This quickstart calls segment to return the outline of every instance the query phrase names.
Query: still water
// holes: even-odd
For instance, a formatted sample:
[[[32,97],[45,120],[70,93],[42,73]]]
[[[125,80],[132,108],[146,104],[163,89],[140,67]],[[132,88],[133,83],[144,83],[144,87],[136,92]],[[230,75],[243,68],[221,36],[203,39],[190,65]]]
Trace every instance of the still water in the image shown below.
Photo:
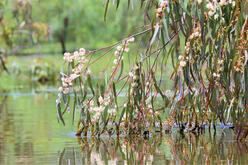
[[[216,136],[206,133],[205,135],[198,137],[193,134],[186,134],[182,136],[176,133],[170,134],[156,135],[148,139],[124,138],[107,138],[109,137],[97,138],[79,139],[74,136],[75,132],[74,127],[71,122],[71,120],[67,120],[66,126],[57,123],[55,102],[57,94],[51,90],[46,90],[46,92],[41,92],[33,91],[29,92],[25,91],[11,92],[2,92],[0,95],[0,165],[26,164],[31,165],[63,164],[61,165],[96,164],[166,164],[248,164],[248,146],[247,142],[239,143],[233,140],[233,133],[229,130],[218,130]]]

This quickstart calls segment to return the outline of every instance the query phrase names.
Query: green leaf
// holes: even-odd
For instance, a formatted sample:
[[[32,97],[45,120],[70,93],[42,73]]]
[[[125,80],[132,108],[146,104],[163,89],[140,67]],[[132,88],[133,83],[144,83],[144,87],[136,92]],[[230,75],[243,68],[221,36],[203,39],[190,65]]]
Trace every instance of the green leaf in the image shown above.
[[[118,9],[120,2],[120,0],[117,0],[116,10],[117,9]]]
[[[123,59],[121,62],[121,70],[119,75],[117,79],[117,81],[120,79],[123,72],[124,64]]]
[[[168,27],[165,19],[165,16],[163,16],[163,24],[165,29],[165,33],[169,42],[170,39],[168,31]]]
[[[141,0],[140,8],[142,8],[145,1],[146,0]]]
[[[150,47],[152,45],[158,33],[159,29],[159,24],[156,24],[155,31],[154,30],[153,36],[150,42]]]
[[[125,112],[126,112],[126,108],[123,108],[119,119],[119,126],[120,124]]]
[[[169,104],[169,98],[168,100],[167,96],[164,95],[162,91],[157,84],[157,82],[155,78],[154,73],[153,73],[152,77],[154,82],[155,89],[156,89],[158,93],[159,91],[159,93],[162,97],[164,101],[166,106]]]
[[[65,125],[64,118],[63,120],[61,109],[60,102],[57,107],[58,107],[57,112],[58,119],[62,121],[63,125]]]
[[[88,77],[87,80],[89,81],[87,81],[91,90],[93,95],[95,96],[95,91],[94,91],[91,79],[90,75],[88,73]]]
[[[106,121],[108,113],[108,110],[109,106],[106,106],[103,112],[103,116],[102,117],[104,124],[105,125],[106,125]]]
[[[74,100],[73,109],[72,122],[73,125],[75,118],[75,111],[77,103],[77,95],[75,90],[73,90],[74,92]]]
[[[115,83],[113,81],[112,85],[114,97],[115,103],[118,108],[117,99],[117,95]]]
[[[109,3],[109,0],[107,0],[105,8],[104,17],[104,21],[106,21],[106,17]]]

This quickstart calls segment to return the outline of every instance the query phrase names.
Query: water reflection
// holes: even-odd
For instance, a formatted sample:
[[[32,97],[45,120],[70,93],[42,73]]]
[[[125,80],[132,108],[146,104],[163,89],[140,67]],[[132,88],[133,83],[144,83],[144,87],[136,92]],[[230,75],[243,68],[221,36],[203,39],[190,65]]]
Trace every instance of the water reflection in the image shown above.
[[[247,147],[247,143],[240,143],[229,140],[230,135],[232,136],[231,132],[227,131],[224,133],[216,136],[206,133],[206,135],[198,136],[194,134],[188,134],[184,136],[175,134],[160,136],[160,135],[148,138],[149,139],[139,138],[88,138],[78,139],[78,143],[81,149],[71,148],[65,148],[59,155],[59,164],[63,165],[76,164],[183,164],[245,164],[248,162]]]
[[[51,94],[47,95],[38,95],[21,97],[5,96],[0,96],[0,165],[27,164],[43,164],[56,163],[57,159],[57,151],[64,147],[66,142],[71,142],[73,146],[75,139],[67,136],[63,136],[59,133],[66,130],[71,130],[71,126],[65,127],[61,126],[57,123],[56,116],[56,110],[53,114],[54,104],[53,100],[57,97]]]
[[[215,136],[207,132],[200,136],[193,134],[186,134],[183,136],[176,133],[162,135],[158,134],[146,139],[142,138],[111,138],[107,137],[101,138],[90,138],[76,139],[72,130],[74,127],[68,121],[65,127],[61,124],[57,124],[55,102],[57,95],[52,93],[47,94],[41,94],[37,95],[16,97],[12,96],[0,96],[0,165],[27,164],[45,164],[43,165],[52,164],[70,165],[87,164],[178,164],[247,164],[248,160],[248,148],[247,143],[239,143],[233,140],[233,132],[230,130],[219,130]]]
[[[7,104],[8,96],[4,96],[6,97],[0,97],[0,124],[1,122],[0,129],[0,164],[8,164],[10,161],[15,164],[34,164],[33,155],[34,152],[33,147],[33,143],[31,142],[24,142],[22,139],[22,133],[21,135],[23,125],[19,124],[19,126],[15,125],[15,121],[13,119],[14,114],[11,112],[9,112]],[[8,143],[9,143],[12,142],[13,144],[13,152],[16,159],[11,161],[8,157],[9,151],[8,153],[9,147]]]

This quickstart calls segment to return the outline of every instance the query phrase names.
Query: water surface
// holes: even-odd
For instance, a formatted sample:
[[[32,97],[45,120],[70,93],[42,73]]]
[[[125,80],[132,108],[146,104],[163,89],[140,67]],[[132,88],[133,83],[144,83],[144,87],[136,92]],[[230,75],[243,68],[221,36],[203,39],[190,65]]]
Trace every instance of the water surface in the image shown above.
[[[199,137],[194,134],[185,134],[185,136],[176,133],[170,134],[157,134],[147,139],[139,138],[111,138],[107,137],[99,138],[76,138],[71,120],[67,120],[72,116],[66,115],[66,126],[57,123],[55,102],[57,95],[54,91],[49,88],[43,92],[37,93],[37,90],[24,90],[12,92],[5,91],[0,94],[0,165],[27,164],[62,164],[66,165],[79,164],[172,164],[248,164],[248,146],[247,142],[239,143],[233,140],[233,133],[229,130],[218,130],[217,135],[207,133]]]

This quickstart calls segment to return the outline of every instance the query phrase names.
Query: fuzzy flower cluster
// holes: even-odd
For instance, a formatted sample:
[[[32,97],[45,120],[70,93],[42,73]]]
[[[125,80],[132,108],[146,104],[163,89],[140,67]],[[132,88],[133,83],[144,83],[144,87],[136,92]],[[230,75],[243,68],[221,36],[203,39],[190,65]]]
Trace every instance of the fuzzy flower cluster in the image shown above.
[[[70,63],[71,62],[75,61],[80,62],[80,61],[85,59],[86,50],[84,48],[80,48],[79,51],[75,51],[74,53],[70,53],[68,52],[64,53],[64,58],[63,58],[65,61]]]
[[[63,75],[61,79],[62,83],[62,87],[59,87],[59,91],[62,92],[64,93],[62,94],[68,94],[70,92],[70,88],[71,88],[73,84],[73,80],[77,78],[78,77],[80,76],[75,74],[70,74],[69,76],[65,75]]]
[[[59,91],[62,92],[64,93],[62,94],[68,94],[70,92],[70,88],[71,88],[73,84],[73,80],[74,80],[79,77],[82,73],[83,72],[84,64],[88,61],[85,56],[86,52],[87,51],[83,48],[80,48],[79,51],[75,51],[74,53],[67,53],[69,52],[64,53],[64,60],[69,63],[75,62],[74,63],[76,64],[75,68],[72,69],[72,74],[68,75],[63,75],[61,79],[62,83],[62,87],[59,87]]]
[[[185,46],[185,56],[181,56],[180,54],[179,58],[180,64],[181,67],[185,67],[187,63],[189,60],[190,43],[191,41],[195,41],[200,39],[201,37],[201,29],[199,25],[199,23],[197,23],[195,28],[194,28],[192,33],[191,34],[188,38]]]
[[[246,61],[244,59],[244,57],[240,56],[242,57],[239,57],[235,66],[234,65],[234,70],[237,72],[243,72],[244,70],[243,64],[244,62],[242,61]]]
[[[244,32],[245,28],[246,27],[247,27],[247,23],[246,22],[246,26],[244,22],[244,24],[243,27],[240,33],[241,35],[242,36],[238,39],[239,41],[239,45],[238,43],[237,48],[238,52],[237,50],[236,55],[237,56],[239,57],[235,66],[234,65],[234,70],[237,72],[239,72],[243,73],[244,71],[245,66],[247,65],[248,55],[247,50],[248,40],[245,34],[247,33]],[[243,53],[242,50],[245,50]]]
[[[180,67],[185,67],[187,63],[188,59],[187,55],[186,57],[185,57],[181,55],[179,57],[179,61]]]
[[[158,18],[162,18],[164,15],[163,11],[166,9],[168,2],[167,0],[162,0],[159,5],[159,6],[156,11],[156,17]]]
[[[137,64],[136,66],[135,64],[131,72],[129,72],[129,76],[132,82],[131,85],[131,89],[130,90],[131,96],[133,94],[134,90],[138,85],[136,82],[137,79],[138,81],[138,75],[137,77],[136,72],[138,68]]]
[[[87,51],[83,48],[80,48],[79,51],[75,51],[74,53],[67,53],[69,52],[64,53],[64,60],[69,63],[74,62],[77,64],[75,68],[72,71],[72,73],[77,74],[81,74],[83,70],[84,64],[88,61],[85,56],[86,52]]]
[[[120,45],[115,48],[117,49],[114,53],[114,54],[117,58],[113,61],[115,65],[118,65],[121,60],[123,60],[123,58],[122,53],[125,52],[127,53],[130,50],[128,46],[129,46],[130,43],[134,42],[135,38],[133,37],[132,37],[124,41],[123,42],[123,46],[120,46]]]
[[[190,40],[195,39],[199,39],[201,36],[201,29],[199,25],[199,22],[196,27],[194,29],[192,33],[189,37]]]
[[[213,76],[217,81],[220,77],[220,72],[224,70],[223,61],[223,60],[218,59],[217,69],[218,67],[217,71],[213,73]]]
[[[218,10],[221,10],[221,7],[231,4],[234,8],[235,6],[235,0],[220,0],[219,2],[216,0],[211,1],[207,0],[207,4],[206,6],[208,10],[208,15],[210,16],[214,16],[214,19],[218,19],[219,17]]]
[[[94,123],[99,120],[100,120],[101,115],[103,111],[104,111],[106,107],[110,105],[111,101],[110,96],[106,96],[104,99],[101,95],[98,99],[99,106],[95,106],[95,104],[94,100],[89,101],[89,103],[88,108],[90,113],[93,114],[94,114],[91,121]],[[116,109],[114,108],[110,109],[108,109],[108,113],[111,115],[114,115],[116,113]]]

